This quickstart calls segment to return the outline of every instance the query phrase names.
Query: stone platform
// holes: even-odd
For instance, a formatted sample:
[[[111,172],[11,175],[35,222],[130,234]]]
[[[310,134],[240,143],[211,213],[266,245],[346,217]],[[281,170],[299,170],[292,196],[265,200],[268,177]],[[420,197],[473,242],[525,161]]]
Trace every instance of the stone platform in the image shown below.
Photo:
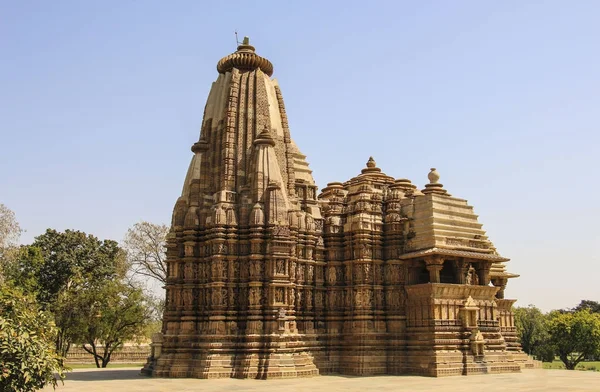
[[[336,391],[363,391],[367,390],[390,391],[414,391],[447,390],[499,392],[508,390],[515,391],[598,391],[600,387],[600,372],[592,372],[557,370],[528,370],[518,374],[499,374],[469,377],[459,376],[435,378],[412,376],[381,376],[373,377],[321,376],[298,379],[261,380],[243,379],[216,379],[212,380],[149,378],[140,375],[140,368],[123,368],[119,369],[79,369],[69,374],[64,386],[59,386],[56,391],[73,392],[77,391],[96,392],[104,391],[119,392],[190,391],[265,391],[313,391],[325,390],[329,392]],[[48,387],[43,390],[49,392],[53,389]]]

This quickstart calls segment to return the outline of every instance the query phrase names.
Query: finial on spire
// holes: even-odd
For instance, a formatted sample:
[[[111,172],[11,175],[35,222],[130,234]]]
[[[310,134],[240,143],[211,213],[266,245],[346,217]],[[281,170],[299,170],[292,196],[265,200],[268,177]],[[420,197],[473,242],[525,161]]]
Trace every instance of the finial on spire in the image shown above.
[[[425,189],[421,190],[423,194],[429,194],[433,193],[437,194],[451,196],[447,192],[443,187],[443,184],[439,183],[440,176],[436,169],[437,168],[431,168],[428,177],[430,183],[425,185]]]
[[[368,161],[366,165],[368,168],[372,168],[376,167],[376,163],[372,156],[370,156]]]
[[[431,170],[429,174],[428,173],[428,178],[431,184],[434,184],[439,182],[440,176],[435,167],[430,169]]]
[[[273,65],[269,60],[260,56],[255,53],[255,47],[249,44],[249,37],[245,36],[240,44],[238,40],[236,30],[236,42],[238,43],[237,50],[233,53],[221,59],[217,64],[217,68],[218,72],[223,74],[235,68],[242,70],[252,70],[259,69],[267,75],[272,77],[273,71]]]
[[[366,168],[362,169],[361,172],[362,174],[373,173],[377,173],[381,172],[381,169],[377,167],[376,163],[373,157],[371,156],[366,164]]]

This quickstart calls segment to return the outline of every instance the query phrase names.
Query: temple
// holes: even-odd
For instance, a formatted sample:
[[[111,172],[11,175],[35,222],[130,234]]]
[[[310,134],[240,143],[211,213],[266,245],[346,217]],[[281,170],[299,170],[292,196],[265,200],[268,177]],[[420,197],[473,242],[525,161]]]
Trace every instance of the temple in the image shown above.
[[[246,37],[236,52],[221,59],[217,64],[218,76],[209,93],[199,139],[192,147],[193,154],[181,195],[175,205],[167,246],[168,275],[162,332],[154,337],[152,354],[142,372],[157,377],[217,378],[222,377],[257,378],[299,377],[333,373],[364,376],[384,374],[438,376],[514,372],[537,365],[523,353],[518,342],[511,309],[515,300],[503,298],[508,279],[517,277],[504,269],[508,259],[499,255],[467,201],[450,195],[439,181],[438,171],[431,169],[426,187],[420,190],[410,181],[386,176],[371,157],[359,175],[345,182],[331,182],[319,193],[306,159],[291,137],[282,94],[269,60],[258,56]]]

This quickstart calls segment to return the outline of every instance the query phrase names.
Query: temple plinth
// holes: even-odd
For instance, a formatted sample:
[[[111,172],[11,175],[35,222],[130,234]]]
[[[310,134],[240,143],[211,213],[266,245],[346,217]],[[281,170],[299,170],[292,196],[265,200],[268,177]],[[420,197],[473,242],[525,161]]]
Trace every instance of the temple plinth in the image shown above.
[[[520,371],[535,364],[522,353],[517,342],[511,308],[513,300],[503,299],[510,273],[503,267],[508,260],[498,254],[466,200],[451,196],[439,182],[440,174],[433,168],[422,192],[407,179],[396,179],[383,173],[371,156],[359,175],[345,182],[330,182],[319,195],[306,159],[291,138],[283,98],[270,61],[258,55],[246,38],[236,51],[217,62],[218,76],[209,93],[198,141],[191,146],[193,154],[181,195],[175,204],[167,246],[168,275],[162,333],[154,338],[153,353],[143,371],[151,376],[212,378],[225,377],[254,378],[302,377],[328,373],[356,375],[413,374],[433,376]]]

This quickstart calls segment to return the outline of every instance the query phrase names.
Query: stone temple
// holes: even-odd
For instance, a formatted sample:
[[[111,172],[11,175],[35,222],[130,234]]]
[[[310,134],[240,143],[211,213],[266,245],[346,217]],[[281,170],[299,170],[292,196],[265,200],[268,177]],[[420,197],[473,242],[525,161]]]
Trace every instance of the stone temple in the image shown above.
[[[515,300],[503,298],[507,280],[517,276],[506,272],[504,264],[509,260],[499,255],[467,201],[450,195],[443,187],[434,168],[428,175],[429,182],[421,191],[407,179],[396,179],[383,173],[371,157],[358,175],[345,182],[331,182],[319,193],[305,157],[291,138],[283,97],[269,60],[258,56],[246,37],[236,52],[221,59],[217,64],[218,76],[208,95],[199,139],[192,147],[193,154],[181,195],[175,205],[167,247],[168,276],[162,333],[154,336],[153,353],[142,371],[151,376],[211,378],[228,377],[251,378],[301,377],[333,373],[364,376],[384,374],[438,376],[512,372],[537,365],[523,353],[518,342],[511,308]]]

